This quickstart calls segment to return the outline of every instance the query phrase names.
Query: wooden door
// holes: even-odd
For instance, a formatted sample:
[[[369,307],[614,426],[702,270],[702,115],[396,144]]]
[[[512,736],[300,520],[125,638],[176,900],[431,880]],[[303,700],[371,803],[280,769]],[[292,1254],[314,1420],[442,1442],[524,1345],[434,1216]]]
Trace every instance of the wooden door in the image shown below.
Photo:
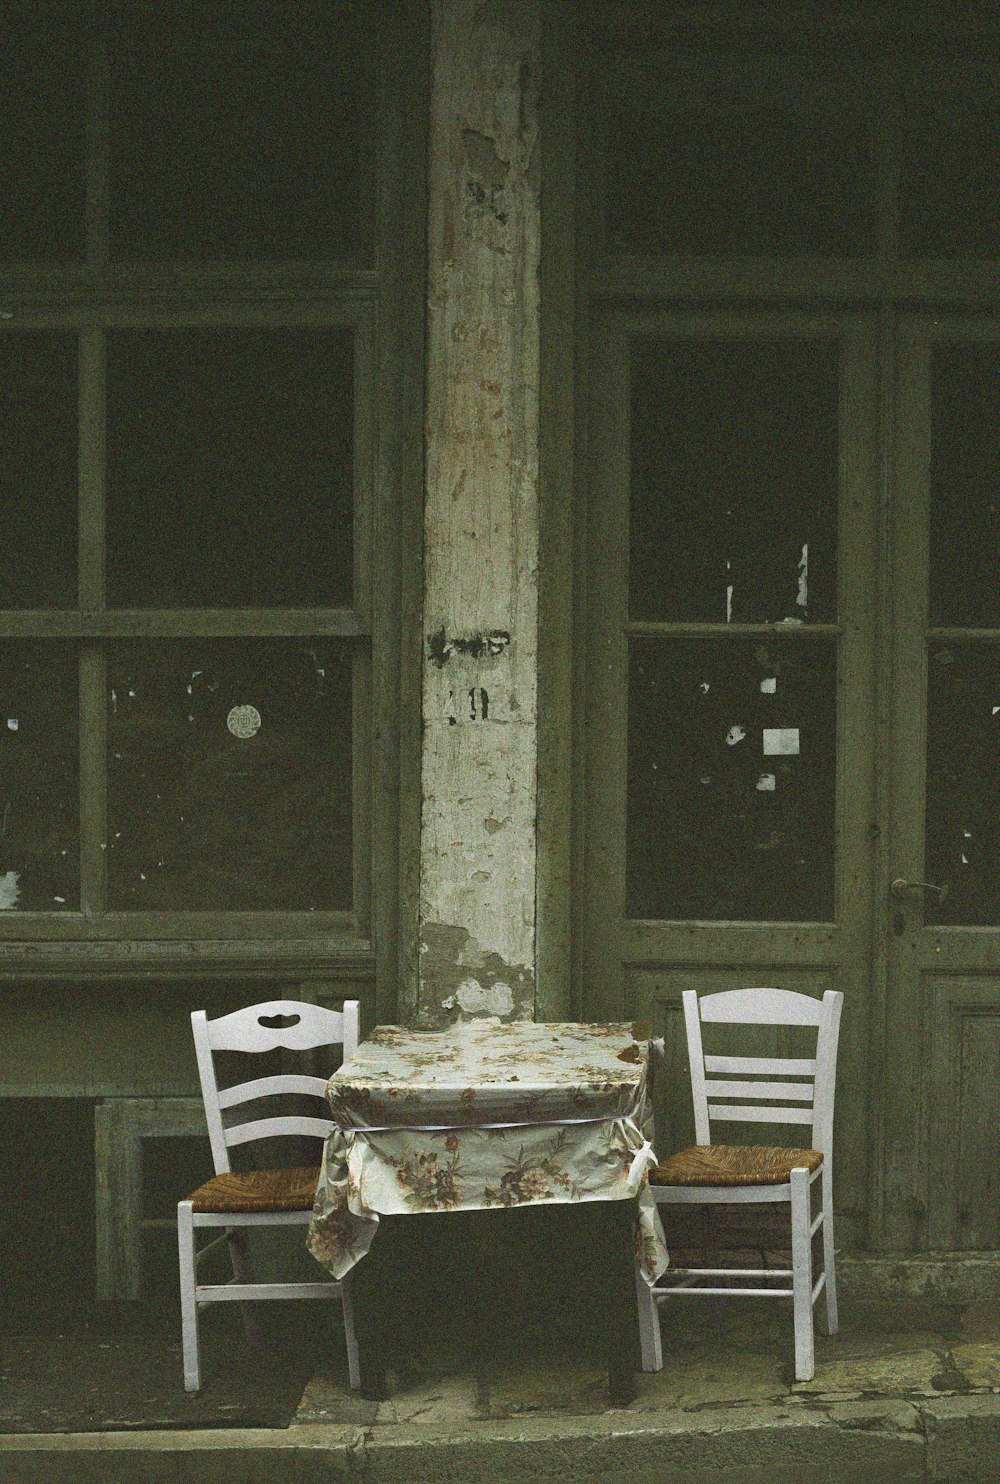
[[[773,983],[815,994],[836,986],[845,992],[838,1129],[844,1240],[864,1240],[867,1210],[873,932],[885,929],[872,866],[879,827],[875,788],[875,621],[878,522],[877,335],[865,318],[832,314],[613,313],[595,328],[585,623],[588,636],[582,889],[577,938],[582,950],[582,1012],[591,1018],[641,1017],[667,1039],[668,1061],[658,1117],[671,1145],[691,1135],[681,992]]]
[[[886,1097],[881,1108],[879,1236],[887,1249],[1000,1249],[1000,448],[996,412],[1000,402],[1000,334],[995,323],[928,315],[905,323],[900,340],[890,564],[892,595],[889,879],[883,893],[888,974],[883,1033]]]

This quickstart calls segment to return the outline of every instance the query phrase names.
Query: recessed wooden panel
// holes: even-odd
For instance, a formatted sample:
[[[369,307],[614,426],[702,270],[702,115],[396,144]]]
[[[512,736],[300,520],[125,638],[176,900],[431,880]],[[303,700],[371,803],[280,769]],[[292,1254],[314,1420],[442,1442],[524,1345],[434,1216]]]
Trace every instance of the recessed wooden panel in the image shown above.
[[[928,1198],[930,1245],[935,1248],[966,1250],[994,1250],[1000,1247],[1000,991],[994,983],[958,976],[929,982],[927,994],[931,1012],[931,1033],[929,1038],[927,1092],[924,1111],[930,1179]]]

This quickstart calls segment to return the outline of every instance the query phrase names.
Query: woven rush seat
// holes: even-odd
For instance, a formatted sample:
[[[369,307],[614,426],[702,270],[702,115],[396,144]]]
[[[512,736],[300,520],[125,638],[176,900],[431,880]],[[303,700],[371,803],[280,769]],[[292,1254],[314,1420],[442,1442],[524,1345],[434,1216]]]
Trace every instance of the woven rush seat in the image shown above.
[[[195,1212],[231,1213],[244,1212],[308,1211],[313,1208],[320,1166],[301,1168],[282,1168],[218,1174],[204,1183],[189,1197]]]
[[[821,1151],[759,1146],[695,1145],[680,1151],[658,1165],[649,1177],[653,1185],[694,1186],[738,1186],[783,1184],[789,1181],[792,1169],[804,1167],[813,1173],[823,1162]]]

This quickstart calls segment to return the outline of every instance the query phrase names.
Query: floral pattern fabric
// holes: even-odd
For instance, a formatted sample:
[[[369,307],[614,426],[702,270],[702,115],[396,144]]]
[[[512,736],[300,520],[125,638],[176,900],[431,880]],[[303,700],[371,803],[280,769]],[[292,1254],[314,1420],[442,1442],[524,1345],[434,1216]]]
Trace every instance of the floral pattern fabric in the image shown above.
[[[653,1284],[669,1262],[657,1209],[648,1187],[648,1173],[656,1165],[647,1087],[649,1044],[625,1024],[551,1024],[489,1020],[466,1022],[444,1032],[419,1032],[396,1026],[380,1026],[330,1080],[327,1091],[337,1126],[327,1139],[307,1243],[315,1258],[340,1278],[369,1250],[381,1215],[575,1201],[638,1199],[636,1254],[642,1274]]]

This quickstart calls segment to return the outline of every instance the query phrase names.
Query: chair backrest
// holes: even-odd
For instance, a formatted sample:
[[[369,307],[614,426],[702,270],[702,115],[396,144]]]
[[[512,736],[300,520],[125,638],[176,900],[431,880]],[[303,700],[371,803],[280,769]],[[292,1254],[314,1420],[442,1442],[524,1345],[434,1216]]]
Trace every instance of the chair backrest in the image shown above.
[[[209,1021],[204,1011],[194,1011],[191,1017],[201,1087],[216,1174],[230,1171],[228,1149],[238,1144],[281,1135],[326,1135],[333,1125],[332,1119],[289,1114],[257,1118],[226,1128],[222,1110],[274,1096],[304,1094],[325,1099],[326,1078],[301,1074],[274,1074],[219,1090],[214,1065],[214,1052],[264,1053],[279,1048],[299,1051],[342,1044],[344,1061],[357,1049],[359,1034],[359,1002],[345,1001],[342,1013],[305,1002],[278,1000],[247,1007]]]
[[[748,988],[699,996],[693,989],[683,993],[697,1144],[710,1144],[712,1121],[805,1125],[811,1130],[811,1147],[823,1152],[825,1160],[831,1161],[837,1049],[843,996],[839,991],[826,991],[822,998],[777,988]],[[701,1024],[816,1026],[816,1052],[813,1058],[704,1055]]]

